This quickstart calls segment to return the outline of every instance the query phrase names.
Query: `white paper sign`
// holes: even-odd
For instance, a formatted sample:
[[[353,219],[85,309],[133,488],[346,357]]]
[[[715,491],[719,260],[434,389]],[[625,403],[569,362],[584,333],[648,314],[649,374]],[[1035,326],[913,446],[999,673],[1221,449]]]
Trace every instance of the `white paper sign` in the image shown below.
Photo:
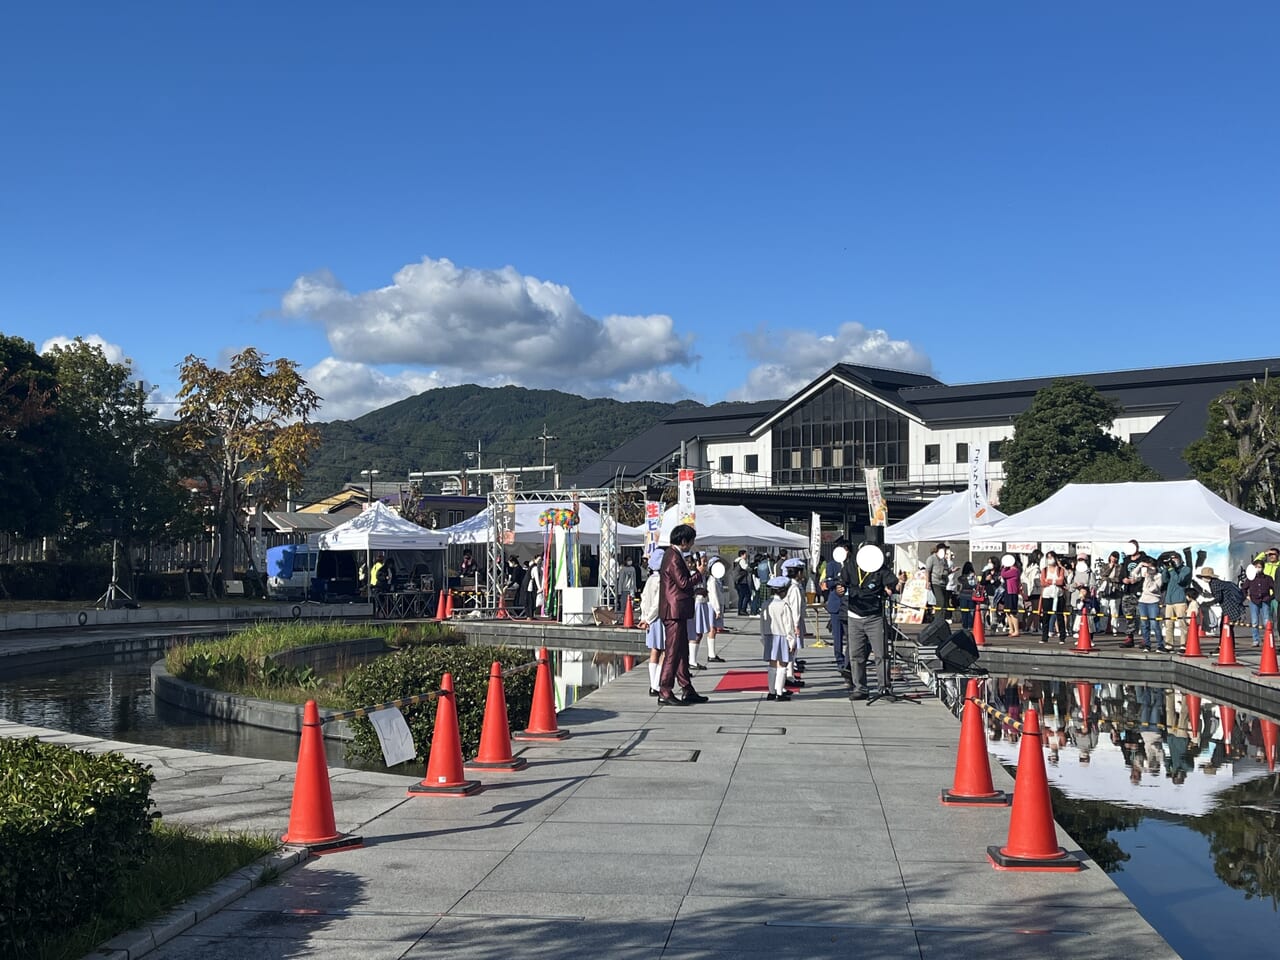
[[[380,743],[386,765],[391,767],[415,758],[416,752],[411,733],[401,711],[393,707],[368,713]]]

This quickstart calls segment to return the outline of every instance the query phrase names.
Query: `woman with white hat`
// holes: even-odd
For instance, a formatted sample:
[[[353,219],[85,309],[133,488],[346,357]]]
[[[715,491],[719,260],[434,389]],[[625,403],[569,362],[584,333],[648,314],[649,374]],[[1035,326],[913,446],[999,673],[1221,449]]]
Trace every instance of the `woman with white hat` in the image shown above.
[[[640,627],[646,630],[646,645],[649,651],[650,696],[657,697],[659,693],[659,677],[665,642],[663,626],[658,616],[659,597],[661,578],[657,575],[664,553],[664,548],[654,548],[648,559],[647,565],[650,572],[641,595],[640,608]]]
[[[789,590],[793,589],[791,579],[777,574],[766,582],[773,597],[761,614],[761,633],[763,648],[763,659],[768,662],[773,671],[767,700],[791,700],[791,694],[785,690],[787,667],[798,644],[797,627],[792,607],[785,601]]]

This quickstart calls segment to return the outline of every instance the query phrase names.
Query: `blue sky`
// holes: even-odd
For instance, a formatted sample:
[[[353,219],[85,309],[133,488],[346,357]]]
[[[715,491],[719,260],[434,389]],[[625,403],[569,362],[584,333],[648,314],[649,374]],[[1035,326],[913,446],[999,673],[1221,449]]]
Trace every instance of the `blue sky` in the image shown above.
[[[442,383],[508,383],[627,398],[758,399],[785,395],[840,359],[925,370],[957,382],[1276,355],[1280,273],[1279,7],[1266,3],[962,3],[618,4],[56,3],[8,8],[0,24],[0,330],[44,345],[61,337],[97,337],[170,398],[185,354],[218,362],[245,345],[298,361],[326,401],[321,418],[348,417]]]

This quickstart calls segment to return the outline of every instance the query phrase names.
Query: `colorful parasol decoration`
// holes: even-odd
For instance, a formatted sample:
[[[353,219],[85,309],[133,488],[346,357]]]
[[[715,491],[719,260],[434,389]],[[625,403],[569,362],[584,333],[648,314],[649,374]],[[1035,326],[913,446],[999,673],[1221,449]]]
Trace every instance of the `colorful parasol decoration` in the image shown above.
[[[571,508],[553,507],[541,512],[538,518],[539,525],[544,529],[543,569],[546,577],[544,590],[543,615],[551,618],[560,614],[560,589],[580,586],[580,562],[577,529],[580,522],[579,504],[575,498]]]

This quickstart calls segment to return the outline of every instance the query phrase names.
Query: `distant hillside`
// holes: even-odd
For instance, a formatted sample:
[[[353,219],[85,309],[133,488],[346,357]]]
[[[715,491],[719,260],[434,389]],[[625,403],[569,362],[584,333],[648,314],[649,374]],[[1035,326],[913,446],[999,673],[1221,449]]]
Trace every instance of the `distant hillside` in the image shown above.
[[[701,405],[687,399],[674,404],[651,402],[623,402],[607,398],[589,399],[553,390],[531,390],[513,386],[494,388],[464,385],[427,391],[351,420],[318,424],[323,440],[308,468],[301,498],[305,500],[326,495],[348,482],[363,483],[359,470],[377,468],[379,485],[406,480],[411,470],[460,469],[467,464],[466,451],[475,452],[479,440],[483,467],[541,465],[543,445],[535,439],[544,429],[559,438],[547,444],[547,463],[558,464],[563,478],[598,460],[677,409],[695,408]]]

